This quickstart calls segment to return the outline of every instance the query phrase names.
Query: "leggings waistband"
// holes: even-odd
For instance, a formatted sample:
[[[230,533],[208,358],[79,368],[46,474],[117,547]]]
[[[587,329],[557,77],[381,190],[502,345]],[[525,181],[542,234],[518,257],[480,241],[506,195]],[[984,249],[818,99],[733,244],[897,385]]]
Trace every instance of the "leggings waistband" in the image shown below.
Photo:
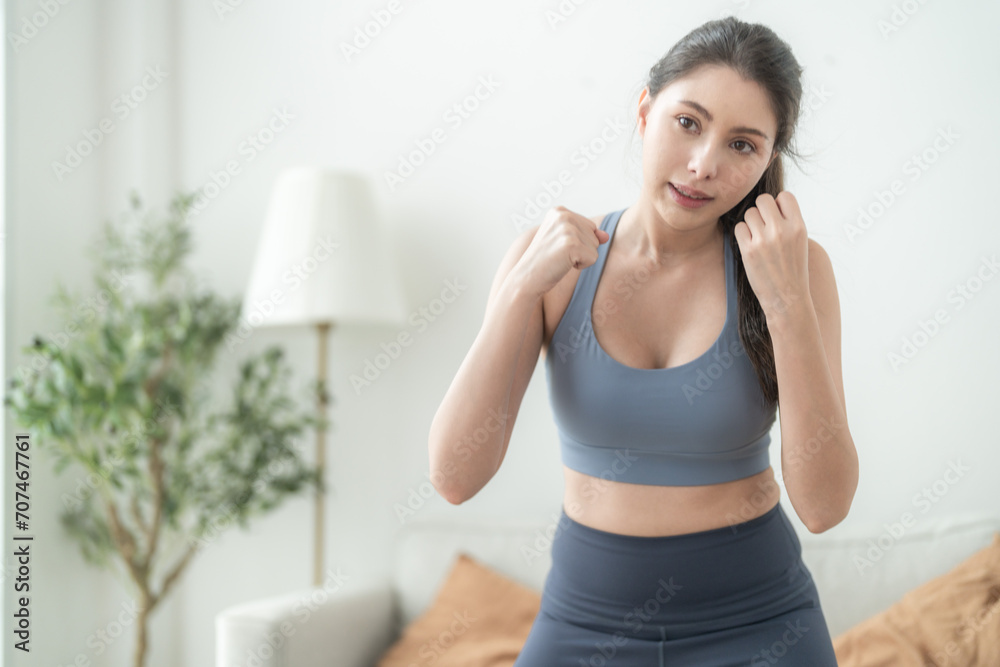
[[[738,524],[693,533],[665,536],[632,536],[591,528],[569,518],[563,511],[552,545],[552,565],[546,579],[542,605],[549,614],[606,629],[627,631],[629,624],[641,618],[648,632],[659,626],[681,630],[687,626],[701,628],[739,624],[800,604],[814,582],[801,560],[801,546],[780,503],[762,515]]]

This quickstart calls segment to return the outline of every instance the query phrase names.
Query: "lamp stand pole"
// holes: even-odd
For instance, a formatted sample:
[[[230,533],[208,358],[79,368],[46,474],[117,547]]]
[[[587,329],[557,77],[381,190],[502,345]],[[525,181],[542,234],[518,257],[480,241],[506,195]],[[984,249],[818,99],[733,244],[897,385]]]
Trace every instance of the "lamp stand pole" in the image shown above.
[[[320,586],[322,582],[323,569],[324,519],[324,491],[317,487],[315,495],[314,520],[314,553],[313,582],[314,586]],[[318,374],[320,391],[317,403],[317,409],[318,415],[321,419],[325,417],[328,404],[328,398],[326,381],[327,377],[327,346],[328,334],[333,325],[329,321],[316,324],[319,337],[318,354]],[[316,463],[324,481],[326,474],[325,437],[325,429],[317,427],[316,438]]]

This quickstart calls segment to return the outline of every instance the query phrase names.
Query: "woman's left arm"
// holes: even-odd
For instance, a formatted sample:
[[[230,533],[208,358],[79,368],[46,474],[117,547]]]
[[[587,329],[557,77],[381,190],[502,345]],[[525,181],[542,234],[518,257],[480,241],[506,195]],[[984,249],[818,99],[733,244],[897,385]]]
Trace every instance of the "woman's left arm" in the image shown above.
[[[848,514],[858,484],[859,463],[856,449],[848,427],[841,366],[839,301],[832,264],[821,244],[807,237],[795,198],[786,191],[775,198],[765,194],[757,199],[757,208],[748,210],[740,244],[748,244],[757,285],[752,284],[764,310],[773,346],[779,395],[782,478],[792,506],[810,532],[821,533],[840,523]],[[744,262],[749,278],[751,270],[744,252]],[[752,241],[745,236],[748,230],[754,236]]]

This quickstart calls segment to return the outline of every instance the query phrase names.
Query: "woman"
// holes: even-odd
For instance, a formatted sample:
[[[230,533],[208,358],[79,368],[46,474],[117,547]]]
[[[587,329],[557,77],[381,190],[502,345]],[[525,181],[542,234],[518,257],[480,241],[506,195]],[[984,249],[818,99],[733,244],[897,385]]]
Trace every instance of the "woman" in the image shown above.
[[[456,505],[472,497],[493,477],[502,462],[522,397],[542,350],[564,466],[565,494],[541,606],[515,667],[602,665],[783,665],[836,666],[832,643],[811,574],[801,559],[801,545],[783,508],[767,451],[781,393],[781,465],[790,502],[809,530],[817,534],[839,523],[847,514],[858,482],[858,457],[847,426],[841,373],[839,308],[832,268],[824,249],[808,238],[796,200],[782,189],[782,155],[793,155],[791,141],[801,99],[800,68],[787,45],[769,29],[730,17],[706,23],[680,40],[653,68],[638,102],[637,127],[642,139],[642,184],[637,202],[623,209],[588,219],[559,205],[511,246],[494,278],[484,324],[436,415],[430,431],[431,478],[440,494]]]

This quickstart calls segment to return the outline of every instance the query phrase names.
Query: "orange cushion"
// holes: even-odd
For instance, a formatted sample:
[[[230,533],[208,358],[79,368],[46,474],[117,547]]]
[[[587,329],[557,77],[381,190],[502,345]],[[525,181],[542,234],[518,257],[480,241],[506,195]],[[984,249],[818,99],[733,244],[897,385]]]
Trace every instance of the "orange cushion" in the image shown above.
[[[833,641],[839,667],[872,667],[880,665],[954,667],[986,665],[1000,665],[1000,533],[995,533],[991,544],[977,552],[948,572],[923,584],[905,595],[892,606],[839,635]]]
[[[431,663],[436,667],[511,666],[523,647],[540,606],[541,598],[539,593],[508,578],[461,551],[430,607],[402,631],[400,638],[380,657],[376,667],[409,667]]]

